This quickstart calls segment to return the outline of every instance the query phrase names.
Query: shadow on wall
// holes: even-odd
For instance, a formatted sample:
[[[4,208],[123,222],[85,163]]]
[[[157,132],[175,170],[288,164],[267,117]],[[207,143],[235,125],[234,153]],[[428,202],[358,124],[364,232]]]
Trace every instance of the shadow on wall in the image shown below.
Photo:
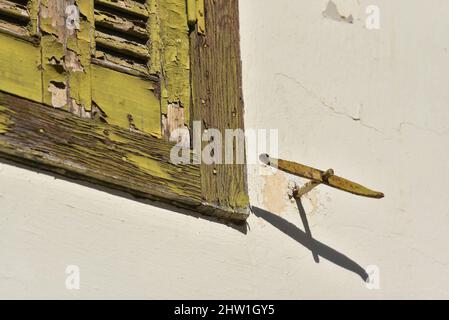
[[[306,232],[302,231],[292,223],[270,212],[256,207],[252,207],[252,210],[255,216],[263,219],[299,243],[307,248],[312,252],[315,262],[319,264],[319,256],[333,263],[358,275],[366,282],[369,277],[364,268],[345,255],[318,241],[313,238],[309,226],[304,208],[300,200],[297,200],[298,209]]]
[[[137,202],[154,207],[185,215],[201,220],[208,221],[212,223],[225,225],[234,230],[246,235],[248,231],[248,224],[238,224],[211,216],[207,216],[175,205],[164,203],[159,201],[146,198],[141,198],[119,189],[107,186],[98,182],[92,182],[86,181],[84,176],[81,181],[76,174],[71,175],[70,172],[66,172],[64,176],[48,170],[46,166],[41,166],[34,162],[19,158],[15,158],[11,160],[0,157],[0,165],[5,164],[40,174],[52,177],[59,180],[65,181],[69,183],[74,183],[82,186],[88,188],[102,192],[125,199]]]

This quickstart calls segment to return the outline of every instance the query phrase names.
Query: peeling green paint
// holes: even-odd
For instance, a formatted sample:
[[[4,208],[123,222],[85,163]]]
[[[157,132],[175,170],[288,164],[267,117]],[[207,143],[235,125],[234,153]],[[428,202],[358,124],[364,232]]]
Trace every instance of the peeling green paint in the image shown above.
[[[38,102],[42,102],[41,81],[41,76],[37,66],[40,65],[40,49],[31,43],[17,39],[5,34],[0,34],[0,89],[32,100]]]
[[[186,2],[185,0],[151,0],[147,2],[150,15],[150,23],[148,27],[151,37],[151,60],[150,69],[151,73],[156,73],[160,74],[162,79],[161,90],[161,110],[162,114],[167,114],[167,108],[170,103],[178,103],[185,109],[185,125],[189,127],[190,121],[190,74],[189,33]]]
[[[99,107],[106,115],[106,121],[111,124],[117,125],[123,128],[139,130],[150,134],[157,137],[161,137],[160,120],[160,103],[154,92],[155,88],[153,83],[134,76],[122,73],[109,69],[94,65],[92,67],[92,80],[95,84],[92,89],[92,98]]]
[[[44,102],[52,106],[52,100],[54,93],[48,90],[51,82],[66,83],[67,99],[67,103],[65,109],[74,113],[79,113],[80,116],[91,110],[91,93],[90,56],[92,51],[93,39],[92,32],[94,24],[93,19],[93,0],[78,1],[70,0],[42,0],[40,10],[40,28],[42,32],[41,44],[42,48],[43,88]],[[75,5],[79,8],[80,22],[79,30],[67,28],[66,13],[65,11],[68,5]]]

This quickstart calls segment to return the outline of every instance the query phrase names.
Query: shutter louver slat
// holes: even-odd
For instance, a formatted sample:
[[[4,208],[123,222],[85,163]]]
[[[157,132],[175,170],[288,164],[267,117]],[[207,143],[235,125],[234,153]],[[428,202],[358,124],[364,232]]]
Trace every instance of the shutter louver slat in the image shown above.
[[[30,1],[28,0],[0,0],[0,29],[1,29],[7,32],[10,32],[19,36],[25,36],[29,35],[29,31],[27,28],[30,22],[30,17],[27,6]]]
[[[149,51],[148,43],[149,39],[147,28],[148,18],[148,12],[145,5],[145,0],[121,0],[117,1],[105,0],[95,0],[95,29],[96,51],[95,57],[106,62],[116,64],[120,66],[131,68],[144,73],[148,73]]]

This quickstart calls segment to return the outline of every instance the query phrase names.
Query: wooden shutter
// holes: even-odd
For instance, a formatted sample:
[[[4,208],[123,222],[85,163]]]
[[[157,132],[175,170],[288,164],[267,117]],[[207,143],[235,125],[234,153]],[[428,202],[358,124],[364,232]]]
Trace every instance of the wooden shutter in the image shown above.
[[[234,166],[179,165],[171,162],[171,153],[174,145],[170,141],[170,133],[177,128],[191,128],[190,119],[198,120],[203,126],[222,130],[243,128],[243,101],[241,95],[237,0],[206,0],[207,7],[199,6],[199,16],[208,18],[189,33],[186,3],[194,4],[202,0],[0,0],[0,156],[73,177],[80,178],[123,190],[139,196],[164,201],[213,215],[243,222],[248,213],[244,165]],[[79,12],[79,23],[69,23],[68,7],[76,5]]]

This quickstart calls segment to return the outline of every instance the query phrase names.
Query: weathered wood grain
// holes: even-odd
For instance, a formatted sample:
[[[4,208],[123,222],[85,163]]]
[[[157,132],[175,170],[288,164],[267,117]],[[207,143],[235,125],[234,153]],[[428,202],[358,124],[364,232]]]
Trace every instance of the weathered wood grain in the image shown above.
[[[239,13],[237,0],[205,0],[206,34],[202,36],[198,29],[191,34],[192,80],[193,94],[193,119],[200,121],[208,128],[218,129],[224,134],[226,129],[244,129],[243,108],[243,102],[239,34]],[[221,208],[229,208],[234,211],[246,214],[249,204],[246,177],[246,166],[241,164],[228,165],[224,164],[209,165],[203,164],[201,170],[202,198],[205,202]]]

